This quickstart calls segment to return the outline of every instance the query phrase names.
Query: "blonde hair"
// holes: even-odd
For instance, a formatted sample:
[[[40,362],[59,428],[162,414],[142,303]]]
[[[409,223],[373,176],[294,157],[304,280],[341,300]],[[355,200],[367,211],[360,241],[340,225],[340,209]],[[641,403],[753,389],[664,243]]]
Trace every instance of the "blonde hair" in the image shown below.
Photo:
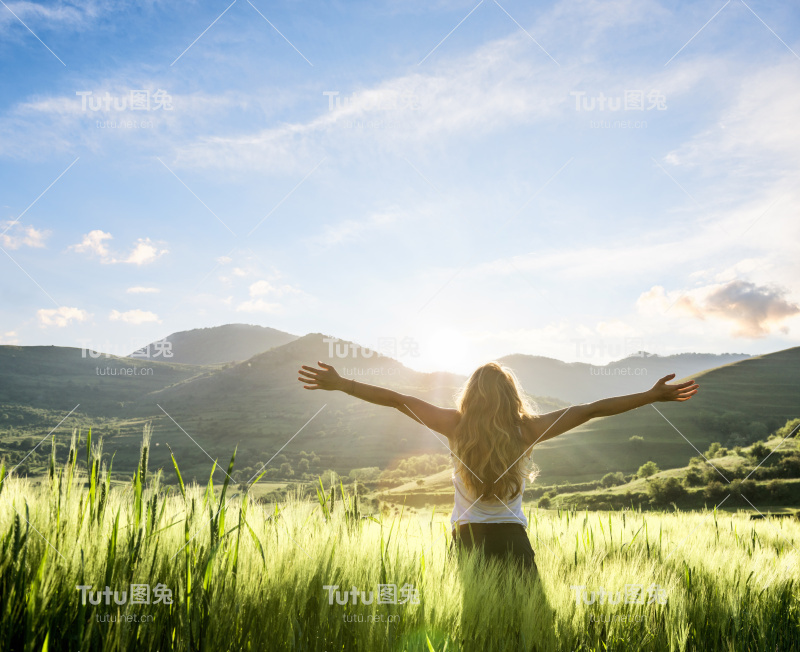
[[[454,473],[459,473],[468,490],[485,501],[508,500],[521,492],[523,479],[527,476],[532,482],[538,474],[538,468],[529,461],[530,446],[518,430],[526,421],[536,418],[537,412],[528,402],[513,371],[497,362],[491,362],[478,367],[456,396],[456,405],[461,417],[455,431],[454,444]]]

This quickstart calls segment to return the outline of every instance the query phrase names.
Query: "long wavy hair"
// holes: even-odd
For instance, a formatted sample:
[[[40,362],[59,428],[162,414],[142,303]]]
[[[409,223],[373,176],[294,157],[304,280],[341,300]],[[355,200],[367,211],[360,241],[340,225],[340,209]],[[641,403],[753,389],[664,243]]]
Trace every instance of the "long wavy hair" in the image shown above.
[[[528,458],[530,445],[520,435],[518,427],[537,416],[537,411],[527,400],[513,371],[497,362],[490,362],[477,368],[456,396],[456,406],[461,415],[454,437],[454,473],[459,473],[469,492],[487,502],[505,501],[515,496],[521,491],[523,479],[527,476],[532,482],[538,474],[538,469]]]

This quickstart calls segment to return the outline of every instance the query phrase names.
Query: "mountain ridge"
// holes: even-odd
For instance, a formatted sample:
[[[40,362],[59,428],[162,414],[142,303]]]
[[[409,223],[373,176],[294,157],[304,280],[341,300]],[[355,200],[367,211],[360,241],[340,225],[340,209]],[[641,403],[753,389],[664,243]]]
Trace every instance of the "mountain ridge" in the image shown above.
[[[173,363],[204,365],[213,365],[246,360],[259,353],[288,343],[298,338],[298,336],[269,327],[250,324],[235,323],[175,332],[132,353],[127,357],[140,357],[135,354],[144,351],[149,352],[151,347],[156,347],[163,342],[168,342],[170,355],[166,356]]]
[[[364,355],[360,345],[344,340],[331,352],[329,334],[309,333],[238,362],[202,365],[110,356],[94,359],[77,348],[0,346],[0,413],[9,413],[8,430],[0,416],[0,444],[15,431],[42,437],[77,404],[81,406],[62,427],[63,435],[76,423],[91,425],[106,438],[106,450],[119,450],[115,468],[123,469],[138,456],[143,422],[152,421],[154,429],[153,463],[171,468],[164,444],[169,442],[186,466],[187,478],[201,472],[209,458],[226,459],[238,443],[243,460],[267,459],[285,444],[317,452],[328,468],[344,469],[388,465],[412,455],[447,451],[427,429],[399,414],[339,393],[303,390],[296,373],[302,364],[330,363],[345,377],[381,385],[448,407],[467,376],[445,372],[419,372],[381,354]],[[705,426],[692,425],[692,420],[722,418],[724,411],[741,410],[747,423],[761,419],[780,418],[800,402],[792,399],[800,385],[800,346],[764,356],[753,356],[704,371],[700,394],[684,406],[666,405],[658,408],[698,446],[720,437]],[[651,457],[663,466],[681,463],[696,453],[654,410],[646,419],[641,408],[633,413],[602,420],[537,447],[536,456],[550,478],[577,480],[612,470],[629,470]],[[527,382],[523,355],[505,357],[542,413],[576,402],[553,397],[552,386]],[[727,388],[752,372],[760,381],[750,403],[726,397]],[[591,376],[584,365],[581,370],[604,397],[614,394],[611,377]],[[99,368],[152,370],[150,375],[139,374],[126,379],[95,373]],[[656,378],[651,367],[647,377],[636,377],[641,389],[648,389]],[[633,450],[628,440],[633,434],[646,436],[642,450]],[[26,424],[25,413],[41,409],[41,420]],[[659,364],[671,364],[670,357],[658,357]],[[700,356],[718,363],[720,356]],[[630,358],[616,363],[627,366]],[[718,398],[706,402],[704,395]],[[536,393],[543,386],[548,394]]]

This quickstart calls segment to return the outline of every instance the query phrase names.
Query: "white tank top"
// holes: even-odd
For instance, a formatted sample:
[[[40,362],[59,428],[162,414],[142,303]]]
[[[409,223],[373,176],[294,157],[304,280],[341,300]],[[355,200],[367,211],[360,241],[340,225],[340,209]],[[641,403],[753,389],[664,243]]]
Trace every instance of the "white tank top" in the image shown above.
[[[523,479],[521,491],[510,500],[488,502],[478,499],[469,492],[461,476],[456,470],[454,465],[452,476],[455,492],[454,508],[451,517],[451,528],[470,522],[477,523],[520,523],[527,529],[528,522],[522,510],[522,494],[525,488],[525,480]],[[521,434],[521,429],[517,427]]]

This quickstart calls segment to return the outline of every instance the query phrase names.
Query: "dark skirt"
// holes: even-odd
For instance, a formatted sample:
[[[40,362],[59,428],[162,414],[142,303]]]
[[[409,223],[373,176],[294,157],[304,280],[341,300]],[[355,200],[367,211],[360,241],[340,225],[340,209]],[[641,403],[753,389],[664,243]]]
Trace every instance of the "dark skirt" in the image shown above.
[[[478,548],[483,549],[485,559],[498,559],[504,562],[513,563],[526,572],[534,575],[538,573],[535,561],[535,555],[526,531],[521,523],[510,522],[506,523],[466,523],[452,530],[451,550],[472,550]]]

